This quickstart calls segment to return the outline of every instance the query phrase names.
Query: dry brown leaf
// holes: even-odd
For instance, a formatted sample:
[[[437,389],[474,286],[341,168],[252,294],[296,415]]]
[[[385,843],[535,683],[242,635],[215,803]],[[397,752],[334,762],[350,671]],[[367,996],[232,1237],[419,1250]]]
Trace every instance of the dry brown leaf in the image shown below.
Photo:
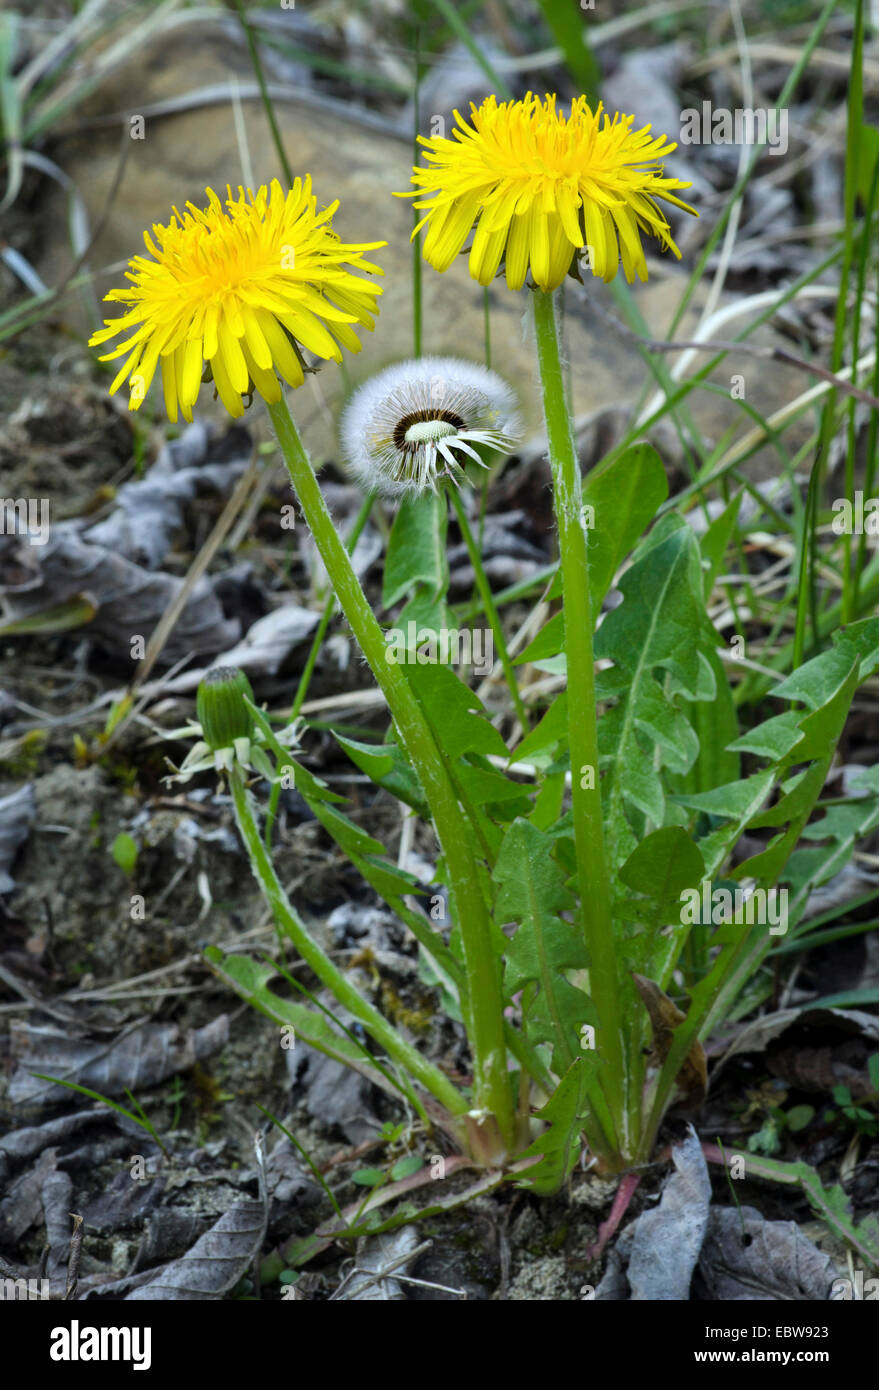
[[[654,1057],[657,1065],[661,1065],[667,1057],[672,1045],[676,1028],[687,1018],[659,987],[656,983],[634,972],[632,977],[649,1015],[652,1027]],[[679,1072],[676,1084],[683,1097],[683,1105],[690,1110],[697,1110],[704,1100],[707,1089],[707,1068],[704,1050],[697,1038],[692,1045]]]

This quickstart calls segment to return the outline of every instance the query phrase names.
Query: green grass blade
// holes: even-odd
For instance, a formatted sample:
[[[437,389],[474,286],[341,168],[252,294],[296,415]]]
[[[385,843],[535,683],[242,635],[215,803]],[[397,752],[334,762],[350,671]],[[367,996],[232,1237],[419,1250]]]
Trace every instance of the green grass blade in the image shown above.
[[[565,63],[581,92],[589,98],[591,105],[595,105],[600,96],[600,71],[598,63],[585,37],[584,26],[584,11],[572,0],[538,0],[545,23],[562,51]]]

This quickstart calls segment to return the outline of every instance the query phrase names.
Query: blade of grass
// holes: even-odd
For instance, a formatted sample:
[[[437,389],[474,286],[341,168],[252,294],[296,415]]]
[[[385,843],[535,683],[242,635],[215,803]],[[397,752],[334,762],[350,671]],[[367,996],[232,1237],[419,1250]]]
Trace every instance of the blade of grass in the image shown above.
[[[863,118],[863,13],[859,3],[856,27],[860,15],[860,33],[856,32],[856,48],[860,50],[859,83],[850,83],[845,174],[845,249],[853,260],[855,252],[852,225],[854,221],[860,171]],[[879,170],[879,158],[874,164],[864,218],[864,230],[857,247],[857,276],[852,323],[852,358],[857,361],[860,349],[861,314],[865,291],[867,269],[874,249],[871,236]],[[847,529],[844,541],[845,558],[843,571],[844,589],[843,613],[847,622],[853,610],[860,574],[864,561],[864,538],[862,534],[854,566],[852,562],[853,536]],[[848,411],[846,466],[846,497],[854,505],[855,480],[854,475],[857,435],[855,404],[851,400]],[[875,435],[877,410],[871,410],[870,431]],[[845,257],[843,263],[843,285],[847,282]],[[874,460],[868,452],[868,469]],[[857,126],[856,132],[850,129],[855,122]],[[853,53],[853,72],[856,59]]]
[[[457,11],[450,0],[434,0],[435,9],[441,14],[448,25],[468,50],[485,74],[498,96],[506,100],[512,99],[512,91],[501,76],[497,73],[487,57],[475,40],[465,20]]]
[[[93,1090],[64,1079],[38,1073],[30,1073],[35,1077],[64,1087],[83,1094],[105,1105],[128,1118],[148,1133],[167,1158],[168,1151],[143,1110],[127,1087],[126,1093],[138,1108],[139,1114],[128,1110],[112,1099]]]
[[[879,928],[879,918],[865,922],[853,923],[821,931],[811,932],[795,938],[772,950],[769,955],[788,954],[802,952]]]
[[[600,71],[598,63],[585,37],[583,9],[576,5],[574,0],[538,0],[545,23],[562,51],[564,62],[580,91],[589,97],[592,105],[600,98]]]
[[[6,211],[17,198],[23,178],[22,115],[19,89],[14,77],[14,66],[17,48],[17,14],[0,15],[0,132],[4,146],[7,170],[6,179],[6,190],[0,205],[0,214]]]
[[[284,1135],[298,1152],[325,1194],[339,1220],[343,1220],[342,1211],[331,1188],[305,1148],[287,1128],[265,1107],[261,1103],[256,1102],[257,1107]]]
[[[803,661],[806,649],[806,630],[807,612],[812,624],[813,646],[818,644],[819,630],[817,607],[817,583],[813,549],[816,531],[817,498],[820,490],[822,470],[821,466],[822,452],[820,447],[809,480],[806,503],[798,549],[798,574],[794,640],[792,651],[792,668],[796,669]]]
[[[747,166],[736,182],[708,238],[677,307],[666,336],[673,337],[702,277],[706,265],[715,247],[723,234],[734,208],[746,191],[752,173],[766,141],[755,145]],[[813,53],[819,42],[836,7],[836,0],[827,0],[805,44],[784,85],[777,102],[770,110],[777,112],[786,107],[796,89]]]
[[[290,722],[298,717],[307,695],[316,660],[330,620],[336,607],[336,596],[332,593],[327,601],[297,688],[290,714]],[[375,501],[375,493],[369,493],[364,498],[346,541],[346,549],[352,554],[367,522]]]
[[[521,696],[513,667],[508,654],[506,642],[488,579],[482,561],[480,549],[475,542],[458,489],[450,488],[450,496],[461,534],[474,570],[475,581],[490,628],[496,645],[515,710],[523,729],[527,733],[530,728],[529,717]]]
[[[877,462],[877,437],[879,437],[879,412],[872,410],[870,418],[867,440],[865,475],[864,484],[865,497],[873,496]],[[853,607],[855,612],[859,611],[861,581],[864,573],[867,543],[867,534],[863,532],[859,541],[858,557],[854,583]],[[871,187],[869,212],[872,217],[877,191],[877,175],[879,175],[879,158],[877,158]],[[879,354],[877,354],[874,364],[872,387],[874,395],[879,395]],[[877,262],[877,293],[879,293],[879,262]]]
[[[286,153],[270,96],[267,88],[262,64],[255,36],[252,27],[248,21],[242,0],[234,0],[239,21],[246,38],[252,66],[259,89],[262,103],[278,158],[288,187],[293,187],[294,177]]]

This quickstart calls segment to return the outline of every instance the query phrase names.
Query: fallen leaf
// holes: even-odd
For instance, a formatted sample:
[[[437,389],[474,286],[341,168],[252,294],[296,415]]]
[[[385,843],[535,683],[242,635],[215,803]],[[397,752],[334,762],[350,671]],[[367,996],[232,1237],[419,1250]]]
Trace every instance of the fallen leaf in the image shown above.
[[[29,836],[31,824],[34,817],[34,796],[31,784],[26,784],[0,800],[0,893],[9,893],[16,885],[9,872],[19,848]]]
[[[259,1201],[249,1200],[237,1204],[221,1216],[214,1226],[197,1240],[194,1246],[182,1257],[165,1266],[154,1279],[129,1293],[124,1301],[205,1301],[220,1298],[234,1287],[251,1266],[263,1245],[266,1221],[264,1205]]]
[[[711,1212],[694,1287],[701,1298],[720,1301],[828,1301],[832,1282],[838,1275],[831,1259],[805,1237],[794,1222],[768,1221],[754,1208],[714,1207]]]
[[[666,1180],[659,1205],[643,1212],[621,1237],[607,1272],[596,1292],[596,1300],[645,1300],[688,1301],[691,1279],[697,1263],[708,1223],[711,1189],[707,1166],[698,1137],[691,1127],[688,1137],[671,1151],[676,1171]]]
[[[64,1086],[38,1079],[33,1073],[45,1074],[115,1097],[155,1085],[223,1048],[228,1037],[228,1015],[221,1015],[202,1028],[183,1033],[177,1025],[146,1023],[112,1041],[75,1038],[57,1028],[32,1026],[22,1021],[10,1025],[11,1051],[17,1065],[9,1086],[9,1097],[13,1104],[43,1106],[73,1100],[77,1093]]]
[[[358,1245],[355,1268],[335,1297],[340,1301],[405,1301],[406,1295],[401,1283],[392,1276],[396,1272],[405,1273],[419,1244],[414,1227],[406,1225],[397,1231],[361,1240]],[[380,1277],[388,1267],[393,1267],[393,1272]]]
[[[654,1062],[660,1067],[665,1060],[674,1040],[674,1031],[687,1018],[653,981],[633,972],[633,979],[650,1017],[653,1033]],[[704,1049],[697,1038],[692,1045],[677,1076],[676,1085],[683,1096],[683,1103],[687,1109],[696,1110],[703,1103],[707,1089],[707,1067]]]

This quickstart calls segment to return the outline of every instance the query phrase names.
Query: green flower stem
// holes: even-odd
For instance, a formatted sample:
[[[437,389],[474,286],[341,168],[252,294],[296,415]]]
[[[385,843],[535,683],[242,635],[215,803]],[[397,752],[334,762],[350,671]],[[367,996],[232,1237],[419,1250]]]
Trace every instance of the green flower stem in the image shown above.
[[[519,690],[514,669],[508,651],[493,594],[483,565],[479,548],[476,543],[458,490],[453,485],[449,490],[461,533],[466,545],[474,570],[477,588],[500,658],[517,715],[526,734],[529,730],[528,714]]]
[[[602,1084],[619,1146],[623,1148],[625,1080],[622,1019],[601,806],[593,650],[593,618],[589,586],[586,531],[582,522],[582,486],[579,462],[566,400],[552,293],[534,290],[533,302],[537,349],[553,483],[563,587],[568,703],[568,733],[572,780],[572,802],[582,928],[590,960],[590,991],[598,1018],[597,1043],[603,1061]],[[584,788],[590,769],[593,786]]]
[[[297,719],[307,694],[314,668],[335,608],[335,595],[331,594],[327,600],[299,681],[290,714],[290,724]],[[374,501],[375,493],[369,493],[362,503],[346,543],[349,554],[353,552],[360,535],[364,529]],[[281,782],[276,782],[271,789],[268,809],[265,822],[264,837],[267,849],[271,850],[272,836],[281,790]]]
[[[294,721],[299,715],[306,696],[318,654],[334,611],[336,602],[335,595],[331,594],[327,601],[312,643],[296,692],[290,716],[290,722]],[[375,498],[375,493],[371,492],[365,496],[346,542],[347,553],[352,554],[369,517]]]
[[[247,789],[241,770],[235,765],[228,776],[238,828],[248,853],[253,871],[277,924],[291,940],[302,958],[343,1007],[359,1020],[375,1041],[401,1067],[452,1114],[463,1115],[468,1111],[468,1102],[444,1073],[401,1037],[395,1029],[365,998],[315,941],[293,907],[276,873],[257,826],[253,800]]]
[[[335,594],[331,594],[325,603],[306,659],[289,715],[289,724],[299,718],[299,711],[305,703],[320,650],[335,610]],[[353,551],[376,500],[376,493],[370,492],[362,502],[345,544],[348,548],[349,555],[353,555]],[[266,829],[263,834],[267,849],[271,849],[271,838],[281,796],[281,783],[275,783],[268,797],[268,811],[266,815]]]
[[[491,923],[471,839],[435,738],[401,665],[389,661],[383,634],[352,567],[351,560],[335,528],[284,398],[268,408],[302,511],[316,543],[342,609],[384,695],[404,747],[418,775],[431,809],[451,882],[453,913],[460,929],[470,993],[470,1041],[474,1058],[474,1107],[494,1115],[503,1142],[509,1147],[513,1144],[513,1105],[505,1048],[500,968],[491,938]]]

